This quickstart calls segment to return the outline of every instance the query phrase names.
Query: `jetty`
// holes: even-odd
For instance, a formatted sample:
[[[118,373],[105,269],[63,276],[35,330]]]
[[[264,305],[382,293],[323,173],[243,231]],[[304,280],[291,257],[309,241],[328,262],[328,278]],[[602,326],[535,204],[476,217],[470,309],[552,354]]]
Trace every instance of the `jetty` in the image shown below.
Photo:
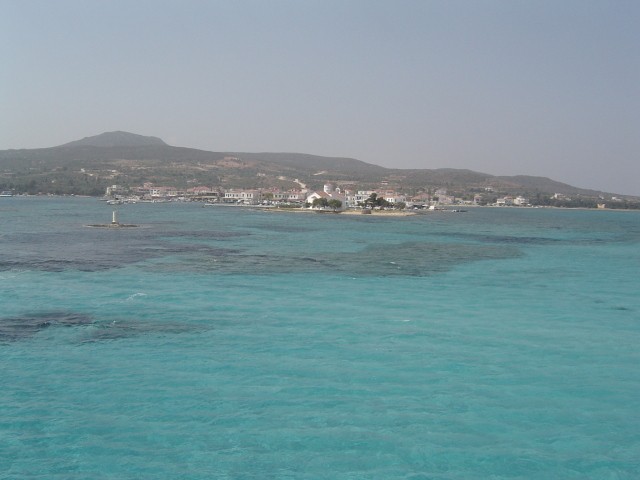
[[[117,217],[117,212],[114,210],[112,214],[112,219],[111,223],[103,224],[93,224],[87,225],[88,227],[103,228],[111,228],[115,229],[122,228],[134,228],[140,226],[133,224],[123,224],[118,222]]]

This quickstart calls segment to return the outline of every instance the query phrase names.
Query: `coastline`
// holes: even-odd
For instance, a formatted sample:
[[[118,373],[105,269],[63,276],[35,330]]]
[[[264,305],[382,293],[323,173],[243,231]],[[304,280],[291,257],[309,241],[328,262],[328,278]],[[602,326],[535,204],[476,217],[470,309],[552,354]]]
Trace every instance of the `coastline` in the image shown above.
[[[360,215],[380,217],[387,217],[410,216],[417,215],[417,212],[411,211],[374,211],[370,214],[362,214],[362,210],[345,210],[341,211],[319,210],[300,208],[291,208],[291,209],[272,207],[265,207],[247,206],[244,208],[250,208],[252,207],[257,210],[272,212],[289,213],[319,214],[322,215]]]
[[[244,208],[265,211],[272,211],[302,213],[357,215],[362,214],[361,210],[346,210],[334,212],[329,210],[317,210],[301,208],[281,208],[276,206],[244,205],[220,203],[205,203],[200,201],[190,200],[140,200],[132,203],[193,203],[205,206],[232,208]],[[514,206],[482,205],[447,205],[435,212],[447,211],[451,212],[460,208],[467,210],[478,208],[505,209],[535,209],[576,210],[608,212],[640,212],[639,208],[613,208],[609,207],[601,208],[556,206],[548,205]],[[29,194],[22,193],[3,198],[12,199],[35,199],[62,198],[95,199],[101,201],[105,200],[104,197],[74,194]],[[421,215],[434,212],[425,209],[416,211],[412,210],[399,211],[373,210],[371,215],[388,217]]]
[[[370,214],[363,214],[361,210],[345,210],[337,213],[351,215],[389,216],[393,217],[396,216],[412,216],[418,213],[414,211],[396,211],[376,210],[372,210]]]

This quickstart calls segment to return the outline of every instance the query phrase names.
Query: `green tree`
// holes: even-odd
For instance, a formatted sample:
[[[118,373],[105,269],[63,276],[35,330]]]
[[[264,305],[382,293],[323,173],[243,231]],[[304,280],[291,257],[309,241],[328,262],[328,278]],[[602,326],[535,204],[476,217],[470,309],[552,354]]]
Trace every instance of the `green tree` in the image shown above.
[[[341,201],[337,199],[332,199],[328,201],[328,207],[329,207],[333,209],[333,211],[336,211],[342,207],[342,201]]]
[[[371,207],[379,206],[380,198],[378,198],[377,193],[373,192],[374,193],[371,193],[369,197],[365,202],[365,206],[368,207],[373,208]]]
[[[365,206],[370,208],[375,207],[387,207],[391,205],[388,201],[386,201],[382,196],[378,196],[375,192],[370,195],[370,196],[365,202]]]
[[[329,202],[326,198],[322,197],[320,198],[315,198],[312,203],[313,208],[324,208],[329,206]]]

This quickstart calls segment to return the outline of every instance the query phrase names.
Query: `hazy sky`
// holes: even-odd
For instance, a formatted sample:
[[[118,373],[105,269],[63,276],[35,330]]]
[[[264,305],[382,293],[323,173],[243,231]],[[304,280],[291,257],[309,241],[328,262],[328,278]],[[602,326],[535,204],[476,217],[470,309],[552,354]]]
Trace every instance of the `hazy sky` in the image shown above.
[[[640,196],[640,1],[538,0],[471,1],[386,0],[134,1],[0,0],[0,149],[48,147],[115,129],[156,136],[171,144],[220,151],[286,151],[352,157],[383,166],[403,168],[466,168],[491,174],[544,176],[582,187]]]

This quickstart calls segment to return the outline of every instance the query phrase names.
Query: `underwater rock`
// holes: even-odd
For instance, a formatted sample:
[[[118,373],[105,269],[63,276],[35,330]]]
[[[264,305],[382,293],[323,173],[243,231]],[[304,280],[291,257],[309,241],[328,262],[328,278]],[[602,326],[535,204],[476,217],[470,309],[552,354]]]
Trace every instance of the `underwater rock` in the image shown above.
[[[83,327],[80,342],[84,343],[119,339],[148,334],[174,334],[193,331],[195,327],[189,324],[124,320],[106,321],[97,321],[89,315],[76,312],[52,311],[54,312],[39,312],[27,314],[20,316],[0,318],[0,343],[13,342],[29,338],[41,331],[49,328],[66,327]]]
[[[88,329],[84,333],[80,343],[87,343],[128,338],[148,334],[175,334],[193,331],[195,327],[188,324],[183,324],[156,322],[145,322],[120,320],[111,322],[99,323],[95,323]]]
[[[29,314],[21,316],[0,318],[0,341],[14,341],[33,336],[40,331],[53,326],[63,326],[67,327],[92,324],[92,318],[85,314],[75,312],[55,311],[50,312],[41,312]]]

